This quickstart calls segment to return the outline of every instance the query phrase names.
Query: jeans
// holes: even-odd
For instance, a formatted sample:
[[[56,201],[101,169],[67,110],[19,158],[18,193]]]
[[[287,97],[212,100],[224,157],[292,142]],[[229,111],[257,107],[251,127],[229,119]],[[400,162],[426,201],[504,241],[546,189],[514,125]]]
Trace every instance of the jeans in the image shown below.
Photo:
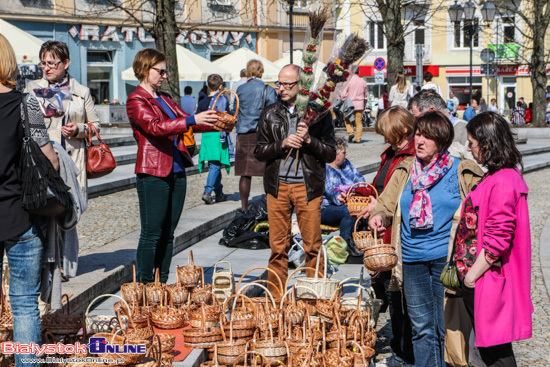
[[[435,260],[410,263],[403,263],[403,284],[405,296],[407,301],[408,311],[412,326],[412,338],[415,363],[416,367],[440,367],[445,365],[444,358],[444,338],[445,334],[444,315],[444,287],[440,281],[440,275],[446,263],[446,256]]]
[[[38,301],[40,285],[40,274],[43,250],[43,244],[38,236],[38,232],[35,226],[31,226],[26,232],[12,239],[0,242],[0,254],[7,253],[10,275],[9,295],[13,314],[14,326],[14,343],[29,344],[33,342],[39,345],[41,344],[41,328],[40,315],[38,307]],[[21,358],[35,358],[33,354],[15,354],[16,366],[23,366]],[[24,365],[27,366],[39,366],[38,362]],[[0,267],[0,276],[2,270]]]
[[[516,367],[517,365],[512,347],[512,343],[507,343],[488,347],[478,347],[481,358],[487,367]],[[472,325],[475,325],[474,314],[475,288],[470,288],[462,284],[462,296],[466,310],[470,318]]]
[[[216,196],[221,196],[223,193],[223,186],[221,183],[222,176],[221,169],[221,165],[220,161],[209,161],[209,170],[208,174],[205,188],[203,193],[210,194],[213,190],[216,194]]]
[[[323,224],[340,227],[340,235],[347,243],[352,237],[352,233],[356,220],[356,218],[351,217],[348,210],[347,206],[343,205],[329,205],[321,210],[321,223]]]
[[[136,261],[137,265],[138,281],[146,284],[153,282],[155,269],[160,268],[160,281],[164,283],[168,280],[169,271],[172,257],[174,231],[180,219],[186,195],[186,180],[185,171],[164,177],[158,177],[145,174],[138,174],[136,184],[138,195],[140,212],[141,230],[138,246]]]

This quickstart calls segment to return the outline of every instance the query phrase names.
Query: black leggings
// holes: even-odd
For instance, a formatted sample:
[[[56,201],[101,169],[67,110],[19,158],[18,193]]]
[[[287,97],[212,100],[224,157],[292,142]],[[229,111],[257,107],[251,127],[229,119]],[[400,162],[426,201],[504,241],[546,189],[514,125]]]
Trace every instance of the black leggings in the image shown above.
[[[483,362],[489,367],[515,367],[517,366],[511,343],[507,343],[505,344],[497,345],[489,347],[478,347]],[[463,283],[462,288],[462,296],[466,310],[471,320],[472,325],[475,325],[474,318],[474,303],[475,289],[466,287]]]

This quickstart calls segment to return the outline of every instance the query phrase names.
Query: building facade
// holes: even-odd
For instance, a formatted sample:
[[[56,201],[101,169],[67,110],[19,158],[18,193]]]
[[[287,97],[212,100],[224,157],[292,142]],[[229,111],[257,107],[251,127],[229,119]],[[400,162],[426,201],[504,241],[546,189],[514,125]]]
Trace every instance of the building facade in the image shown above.
[[[455,3],[451,0],[437,1],[402,1],[402,23],[406,25],[404,71],[411,84],[416,85],[417,45],[422,45],[422,61],[423,71],[429,70],[434,75],[433,82],[440,86],[446,99],[451,90],[459,98],[461,109],[465,108],[471,98],[477,99],[484,98],[488,103],[492,98],[496,98],[499,109],[507,112],[514,107],[519,97],[524,97],[527,103],[532,101],[532,88],[529,69],[526,64],[529,51],[523,38],[523,21],[515,14],[497,13],[495,20],[490,24],[484,24],[479,6],[476,10],[473,26],[477,28],[473,33],[473,63],[472,91],[470,91],[470,23],[463,21],[459,24],[451,23],[448,14],[448,7]],[[365,77],[374,96],[378,97],[386,87],[374,83],[373,63],[376,58],[387,58],[387,40],[385,36],[383,23],[375,1],[341,0],[339,5],[337,27],[347,33],[360,33],[370,42],[373,49],[363,62],[361,73]],[[495,50],[494,72],[487,74],[481,56],[482,50],[488,48]],[[550,35],[546,38],[547,50],[550,45]]]
[[[98,101],[119,99],[122,103],[137,85],[137,81],[121,80],[121,72],[130,67],[137,52],[144,47],[155,47],[154,39],[146,32],[146,27],[151,25],[155,12],[150,2],[121,2],[117,0],[10,0],[0,2],[0,21],[5,21],[43,42],[50,40],[62,41],[68,45],[71,56],[70,75],[89,88]],[[242,47],[246,47],[271,61],[275,61],[290,51],[289,34],[289,9],[287,3],[262,0],[200,0],[192,1],[176,0],[176,18],[180,31],[175,42],[209,60],[213,61]],[[307,8],[322,6],[321,1],[307,4],[307,0],[295,3],[294,20],[294,49],[302,49],[307,25]],[[40,76],[36,58],[23,56],[18,60],[21,72],[29,78]],[[325,36],[321,59],[327,59],[332,47],[335,30],[332,20]],[[180,85],[192,85],[196,95],[205,81],[189,81]],[[29,42],[29,53],[37,54],[37,42]],[[240,70],[246,66],[234,65]]]

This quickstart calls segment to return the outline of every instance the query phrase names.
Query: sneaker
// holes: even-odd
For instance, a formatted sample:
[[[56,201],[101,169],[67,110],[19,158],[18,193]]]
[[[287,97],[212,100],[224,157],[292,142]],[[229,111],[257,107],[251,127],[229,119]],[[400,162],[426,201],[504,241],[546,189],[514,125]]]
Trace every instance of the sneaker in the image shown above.
[[[222,193],[223,194],[217,195],[216,194],[215,201],[217,203],[223,202],[228,200],[228,195],[226,195]]]
[[[349,135],[348,139],[348,143],[352,143],[353,139],[354,139],[354,135]]]
[[[202,196],[202,199],[207,205],[214,204],[214,199],[211,194],[204,193]]]

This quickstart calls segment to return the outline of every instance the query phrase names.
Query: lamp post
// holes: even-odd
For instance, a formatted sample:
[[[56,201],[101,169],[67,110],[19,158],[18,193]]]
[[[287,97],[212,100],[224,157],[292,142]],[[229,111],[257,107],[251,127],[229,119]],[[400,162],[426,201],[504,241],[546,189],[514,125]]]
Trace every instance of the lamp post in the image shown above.
[[[468,28],[470,55],[470,78],[469,82],[470,100],[473,96],[473,89],[472,85],[473,81],[473,34],[479,30],[474,25],[476,6],[472,1],[465,2],[464,6],[458,4],[458,0],[455,0],[455,3],[449,7],[448,12],[450,20],[454,23],[460,23],[464,15],[464,20],[469,23]],[[486,23],[490,23],[493,21],[496,14],[496,7],[489,1],[482,6],[481,11],[483,19]]]
[[[290,64],[293,64],[293,9],[295,1],[293,0],[287,0],[287,2],[289,6],[289,27],[290,53]]]

